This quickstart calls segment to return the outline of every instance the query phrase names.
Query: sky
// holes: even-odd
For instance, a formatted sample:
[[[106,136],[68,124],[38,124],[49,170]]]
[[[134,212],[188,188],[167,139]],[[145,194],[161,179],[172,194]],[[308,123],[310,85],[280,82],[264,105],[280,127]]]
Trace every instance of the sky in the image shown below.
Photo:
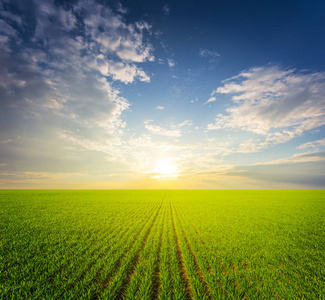
[[[67,189],[133,189],[150,188],[211,189],[325,189],[325,2],[321,0],[243,1],[239,0],[163,1],[136,0],[118,1],[94,0],[0,0],[0,189],[32,188]]]

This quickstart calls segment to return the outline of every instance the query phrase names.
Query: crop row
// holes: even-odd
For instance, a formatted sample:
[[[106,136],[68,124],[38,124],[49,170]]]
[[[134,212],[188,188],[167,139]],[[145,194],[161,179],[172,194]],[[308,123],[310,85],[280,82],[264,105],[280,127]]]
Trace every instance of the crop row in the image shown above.
[[[235,192],[231,194],[212,192],[161,191],[61,192],[5,193],[6,200],[2,200],[0,228],[1,239],[0,262],[0,299],[7,299],[219,299],[308,299],[321,298],[324,293],[324,233],[318,226],[324,227],[321,211],[325,212],[323,193],[315,201],[294,195],[296,200],[292,202],[285,192],[276,194],[282,202],[274,198],[274,194],[260,194],[257,200],[249,192],[238,194],[244,199],[239,199]],[[311,204],[318,207],[317,212],[306,209]]]

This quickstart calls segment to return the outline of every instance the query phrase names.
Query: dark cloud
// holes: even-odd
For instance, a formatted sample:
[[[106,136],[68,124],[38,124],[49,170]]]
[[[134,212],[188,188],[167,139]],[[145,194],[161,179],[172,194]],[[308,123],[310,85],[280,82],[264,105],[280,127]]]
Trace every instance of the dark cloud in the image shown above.
[[[247,166],[235,166],[232,171],[226,173],[231,176],[239,176],[251,179],[256,180],[257,184],[261,181],[261,186],[265,187],[266,186],[270,188],[284,188],[286,183],[291,189],[293,184],[302,188],[324,188],[325,170],[325,152],[318,153],[307,153],[293,156],[293,157],[272,162],[265,164],[258,164]]]

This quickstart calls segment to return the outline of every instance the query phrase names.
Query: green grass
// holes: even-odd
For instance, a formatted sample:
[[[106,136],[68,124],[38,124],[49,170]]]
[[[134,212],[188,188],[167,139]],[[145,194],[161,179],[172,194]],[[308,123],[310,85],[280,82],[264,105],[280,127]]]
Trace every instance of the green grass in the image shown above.
[[[0,299],[325,299],[325,191],[296,190],[272,191],[169,191],[162,190],[132,191],[5,191],[0,191]]]

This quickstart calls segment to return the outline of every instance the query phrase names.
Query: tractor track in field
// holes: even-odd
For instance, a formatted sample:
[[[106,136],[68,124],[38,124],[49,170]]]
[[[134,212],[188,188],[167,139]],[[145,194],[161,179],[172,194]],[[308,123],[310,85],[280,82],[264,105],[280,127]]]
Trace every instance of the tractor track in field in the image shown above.
[[[159,237],[158,247],[156,255],[157,255],[157,258],[155,262],[155,268],[152,279],[152,286],[151,299],[158,299],[161,282],[160,276],[161,260],[161,255],[162,239],[164,230],[164,226],[167,213],[165,209],[163,220]]]
[[[123,299],[124,294],[126,290],[135,271],[136,267],[139,262],[140,254],[141,252],[144,248],[147,240],[151,232],[152,227],[155,223],[161,210],[164,201],[164,199],[158,209],[158,210],[144,236],[142,240],[139,248],[131,260],[129,264],[128,268],[126,272],[126,276],[122,281],[121,285],[118,288],[117,295],[113,298],[116,299]],[[119,259],[119,264],[120,266],[121,262]],[[118,270],[119,266],[117,269]]]
[[[110,281],[114,275],[118,270],[120,268],[121,262],[128,252],[132,247],[136,241],[139,235],[139,234],[136,233],[142,233],[140,232],[144,229],[143,228],[142,226],[134,235],[134,237],[125,251],[117,258],[116,259],[111,270],[106,277],[106,279],[102,284],[104,288],[108,286]],[[102,291],[103,293],[103,289],[99,289],[92,297],[91,299],[99,299],[99,296]],[[117,248],[110,254],[113,255],[120,249]],[[103,267],[99,270],[98,275],[99,273],[104,267]],[[145,223],[144,227],[145,227],[147,223]],[[160,208],[159,206],[158,211]],[[128,229],[127,227],[126,232]]]
[[[129,229],[131,228],[127,227],[122,231],[120,233],[119,231],[115,231],[115,230],[117,226],[112,230],[114,233],[112,237],[113,238],[119,237],[119,241],[126,235],[129,233],[131,234],[132,233],[132,229],[130,232]],[[104,253],[99,254],[98,258],[101,258],[111,250],[114,246],[112,247],[108,247],[106,248]],[[89,265],[88,270],[92,267],[95,263],[93,263]],[[102,245],[106,243],[105,239],[99,248],[102,248]],[[115,252],[119,249],[114,249],[112,253],[112,254],[117,253]],[[98,248],[96,252],[98,252],[99,249]]]
[[[187,216],[187,220],[188,220],[190,225],[194,228],[194,230],[198,236],[203,245],[209,250],[209,252],[214,254],[210,247],[205,241],[197,229],[189,219]],[[214,271],[212,266],[211,265],[207,260],[209,267],[209,272],[212,273]],[[226,291],[222,288],[221,283],[218,279],[217,283],[218,282],[220,290],[226,293]],[[225,271],[223,270],[221,265],[219,264],[220,267],[225,275],[229,278],[227,272],[225,274]],[[229,295],[225,294],[223,295],[226,297],[230,297]],[[186,214],[184,211],[182,212]]]
[[[181,248],[178,235],[174,217],[173,209],[171,203],[170,204],[171,213],[172,219],[173,227],[175,243],[176,243],[177,252],[179,267],[179,269],[183,283],[186,292],[185,297],[186,295],[186,299],[193,299],[193,290],[189,279],[188,272],[188,271],[185,265],[185,262]]]
[[[323,250],[321,225],[325,194],[306,191],[266,191],[174,191],[170,190],[148,191],[114,191],[47,191],[5,192],[2,212],[5,231],[2,238],[3,270],[1,277],[0,299],[31,299],[38,298],[69,299],[160,299],[196,299],[236,299],[240,300],[297,298],[318,299],[325,286],[322,278]],[[213,294],[208,295],[208,287]]]
[[[234,289],[238,292],[240,293],[240,295],[241,299],[248,300],[250,299],[245,295],[245,294],[240,287],[240,286],[235,280],[234,283],[232,278],[231,278],[229,273],[228,271],[223,264],[219,263],[219,267],[229,280],[230,282],[233,282],[233,284]],[[186,217],[189,223],[194,229],[194,230],[202,243],[208,250],[210,253],[216,257],[215,253],[214,252],[211,248],[205,241],[197,229],[188,217]],[[225,294],[226,292],[226,298],[230,297],[227,292],[223,288],[222,290]],[[183,213],[187,216],[186,211],[185,213],[183,209]],[[221,282],[219,285],[220,289],[221,287]],[[212,243],[214,242],[210,240]]]
[[[204,276],[201,268],[197,260],[196,256],[192,247],[188,239],[184,228],[182,224],[178,213],[176,209],[175,208],[175,213],[180,225],[186,244],[194,263],[195,269],[198,276],[202,285],[204,288],[206,295],[208,299],[212,299],[212,296],[213,294]]]
[[[92,256],[96,255],[96,259],[93,261],[87,264],[83,270],[82,270],[80,275],[78,279],[78,282],[82,281],[85,277],[91,268],[95,265],[98,260],[99,259],[109,252],[112,248],[113,247],[106,247],[105,249],[104,243],[105,245],[105,240],[103,240],[103,242],[92,250],[91,253]],[[119,235],[120,239],[121,239],[128,233],[129,229],[130,228],[126,228],[120,233],[114,230],[119,226],[115,226],[113,231],[114,233],[112,237],[113,238],[114,238]],[[76,284],[72,283],[73,284],[68,285],[67,289],[73,289]],[[84,253],[88,250],[87,249],[91,248],[91,244],[81,251]],[[101,249],[104,249],[103,253],[99,253]],[[118,250],[116,249],[112,251],[114,253]],[[61,293],[56,296],[61,296],[62,292]],[[101,236],[105,235],[103,233]],[[67,262],[65,265],[69,264]]]
[[[172,226],[172,219],[167,217],[166,223],[167,223],[166,235],[167,245],[169,253],[173,252],[171,248],[175,240],[174,239],[174,234],[173,230],[169,230],[169,226]],[[168,267],[167,268],[168,272],[168,276],[169,278],[173,278],[172,273],[172,268],[171,263],[168,263]],[[170,298],[172,298],[171,294],[175,287],[173,280],[170,280]],[[169,211],[168,208],[166,213],[168,216]]]

